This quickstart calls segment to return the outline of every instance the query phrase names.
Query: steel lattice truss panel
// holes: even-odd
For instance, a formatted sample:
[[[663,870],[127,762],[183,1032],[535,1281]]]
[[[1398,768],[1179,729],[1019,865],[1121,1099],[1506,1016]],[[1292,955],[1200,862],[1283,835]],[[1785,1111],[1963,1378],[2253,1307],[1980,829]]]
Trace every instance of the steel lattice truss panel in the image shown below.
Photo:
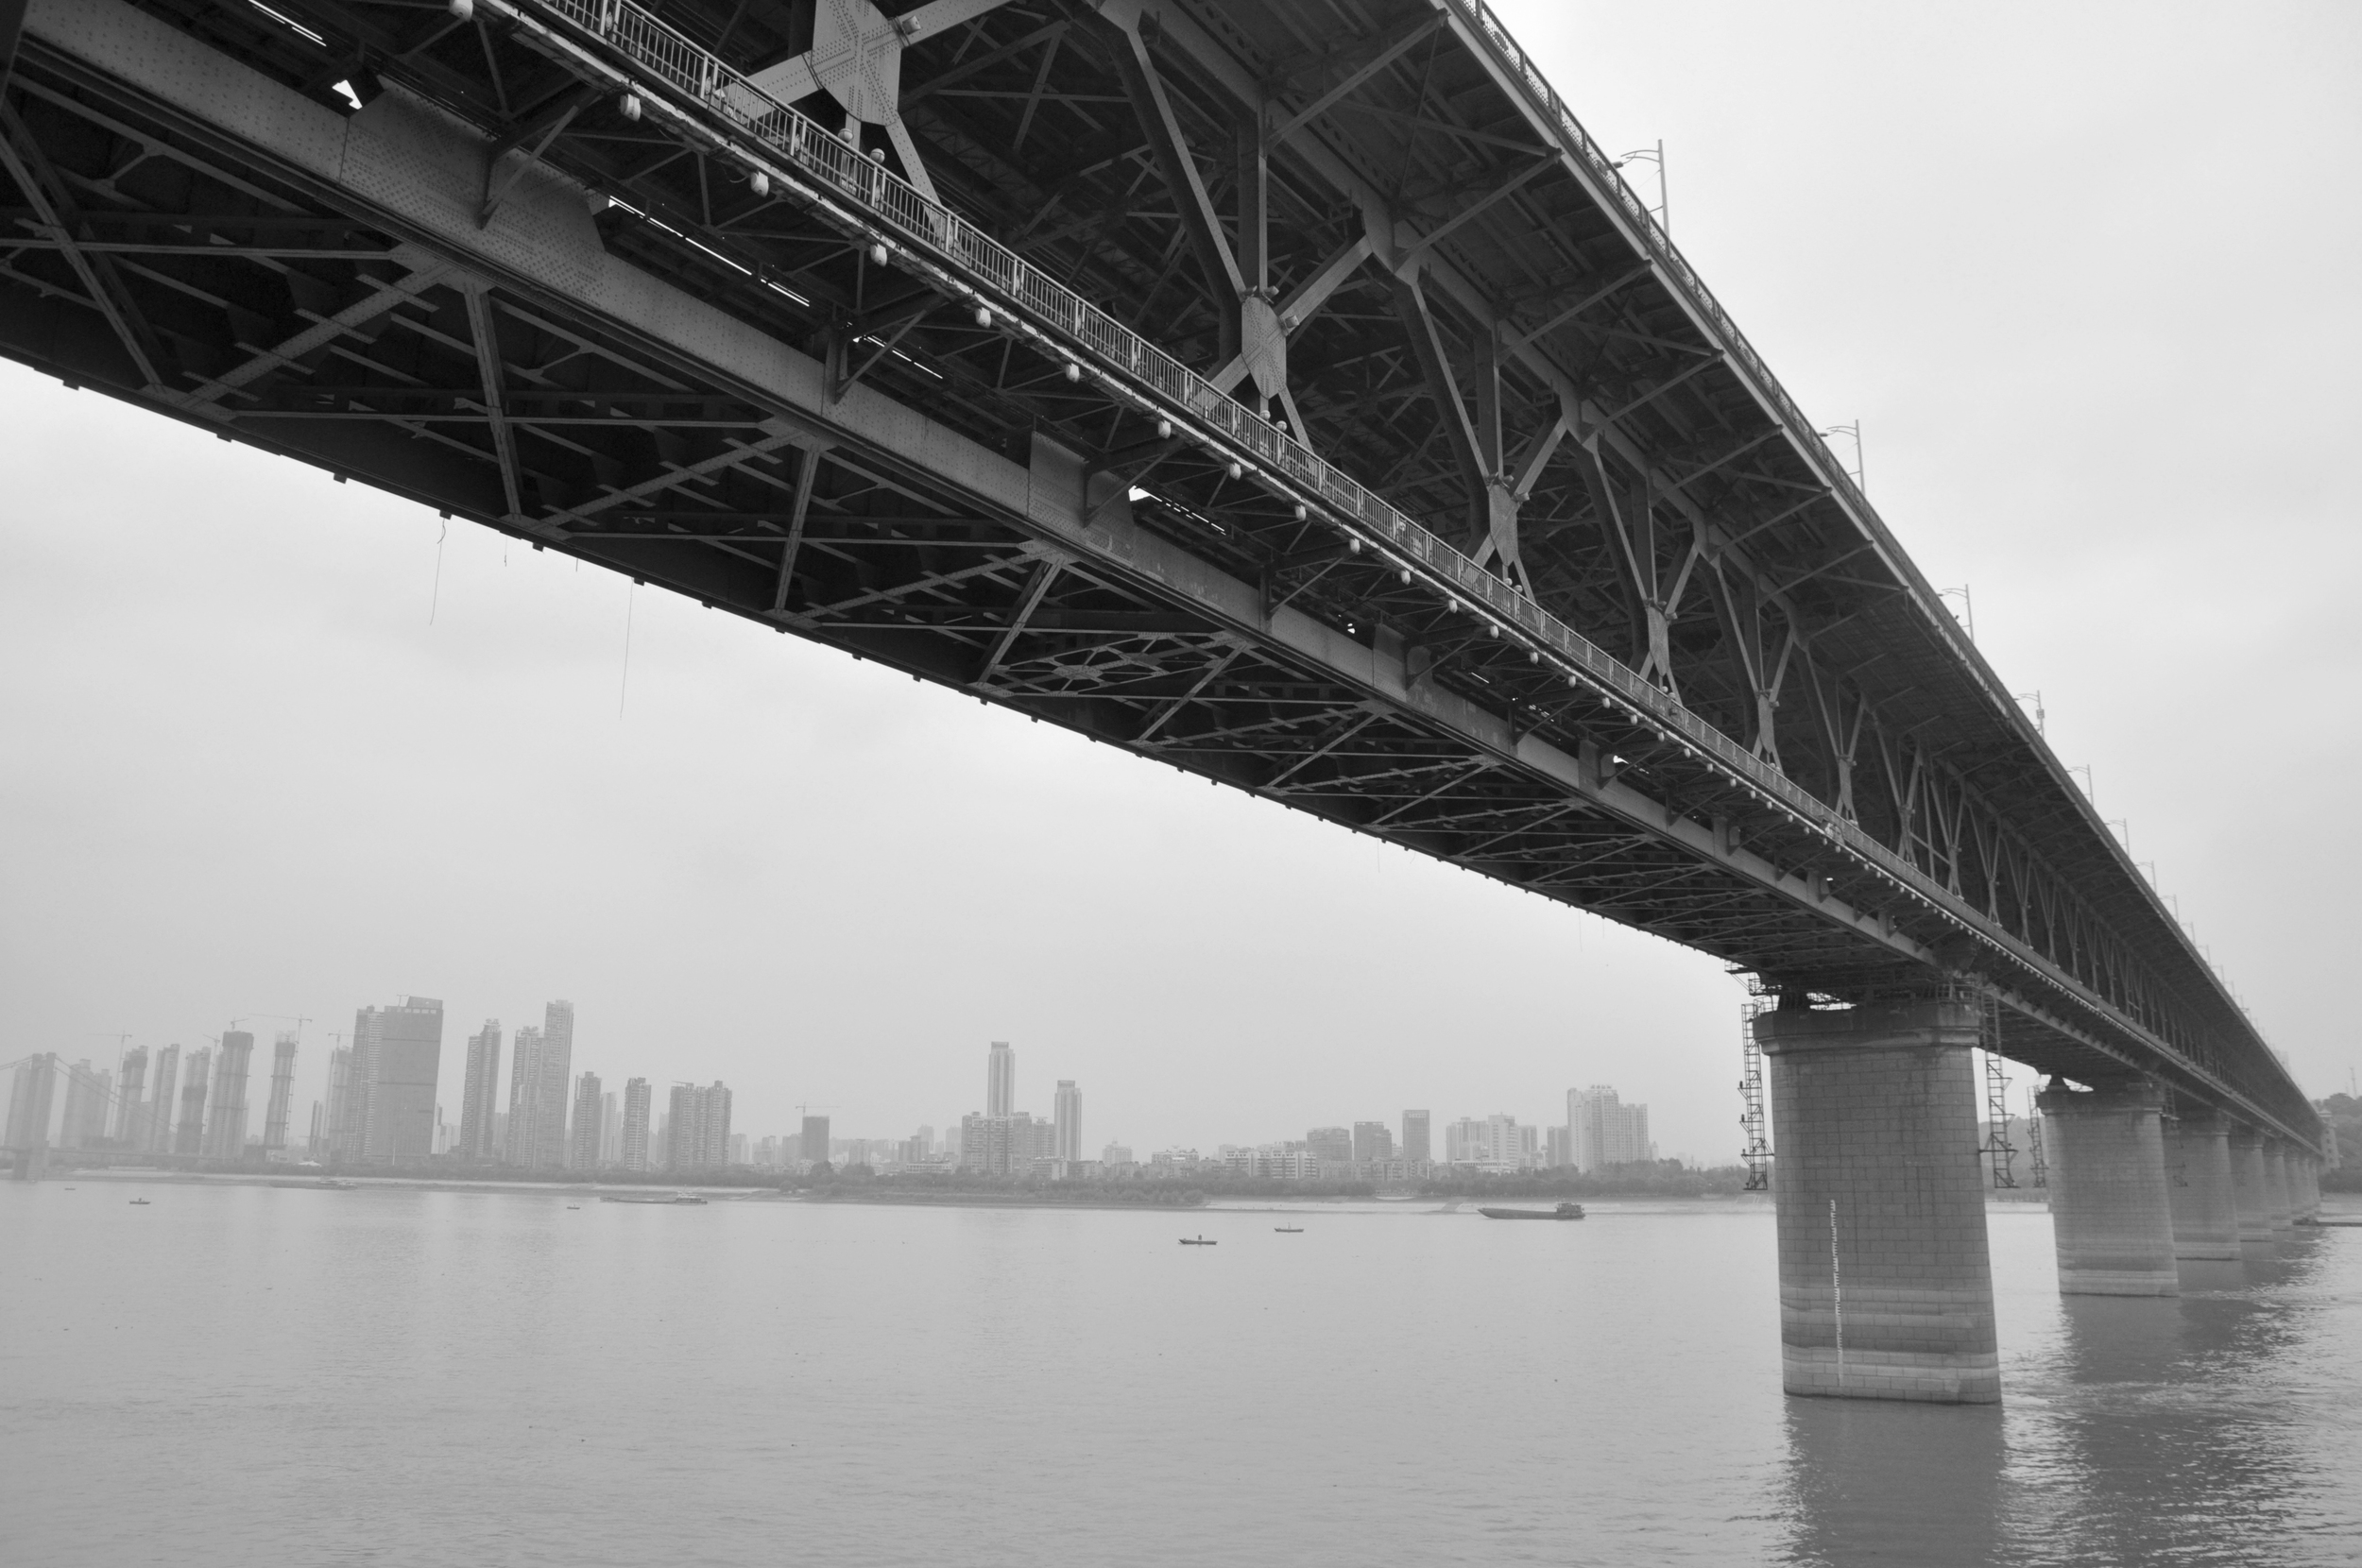
[[[33,0],[0,112],[0,351],[54,375],[356,479],[1712,953],[1799,1000],[1959,989],[2000,995],[2008,1055],[2084,1081],[2138,1071],[2306,1143],[2318,1123],[2282,1066],[1770,373],[1567,111],[1474,0],[940,0],[889,18],[863,0]]]

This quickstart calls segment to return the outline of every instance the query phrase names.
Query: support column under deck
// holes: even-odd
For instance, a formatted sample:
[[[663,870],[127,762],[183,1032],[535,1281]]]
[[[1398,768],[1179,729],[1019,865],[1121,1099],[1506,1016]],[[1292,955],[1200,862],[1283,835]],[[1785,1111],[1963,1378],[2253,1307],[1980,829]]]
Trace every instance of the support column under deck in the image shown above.
[[[2174,1256],[2179,1261],[2237,1261],[2240,1257],[2236,1205],[2227,1124],[2217,1113],[2189,1113],[2166,1127],[2166,1157]]]
[[[2080,1093],[2053,1088],[2037,1098],[2048,1133],[2050,1200],[2062,1294],[2155,1296],[2179,1295],[2174,1227],[2163,1141],[2161,1091],[2147,1083],[2127,1082]]]
[[[2000,1398],[1992,1285],[1977,1128],[1979,1108],[1969,1053],[1979,1038],[1977,1011],[1965,1002],[1932,1001],[1824,1012],[1786,1008],[1757,1016],[1754,1029],[1769,1058],[1774,1130],[1781,1154],[1774,1192],[1779,1245],[1784,1386],[1788,1393],[1949,1403],[1994,1403]]]
[[[2239,1239],[2247,1245],[2268,1243],[2273,1240],[2261,1135],[2249,1129],[2237,1128],[2231,1133],[2230,1140]]]
[[[2265,1193],[2274,1239],[2285,1239],[2293,1235],[2294,1214],[2290,1191],[2287,1150],[2278,1143],[2268,1141],[2264,1150]]]
[[[2319,1162],[2314,1155],[2302,1155],[2301,1167],[2302,1184],[2301,1203],[2302,1215],[2308,1220],[2317,1219],[2320,1208],[2320,1190],[2319,1183]]]

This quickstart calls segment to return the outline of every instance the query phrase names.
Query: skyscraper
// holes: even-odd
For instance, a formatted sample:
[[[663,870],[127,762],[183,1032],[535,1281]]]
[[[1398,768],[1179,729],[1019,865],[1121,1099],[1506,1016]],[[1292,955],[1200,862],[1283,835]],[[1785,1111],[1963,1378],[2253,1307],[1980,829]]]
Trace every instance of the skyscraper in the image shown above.
[[[93,1129],[103,1129],[107,1103],[111,1095],[111,1075],[108,1075],[103,1090],[100,1083],[101,1076],[87,1058],[66,1070],[64,1109],[59,1129],[58,1141],[60,1148],[74,1149],[89,1147],[103,1134]]]
[[[615,1165],[620,1157],[620,1136],[621,1117],[618,1094],[614,1091],[606,1091],[602,1097],[598,1155],[598,1164],[604,1167]]]
[[[563,998],[546,1003],[541,1044],[543,1065],[540,1094],[536,1102],[536,1165],[552,1168],[564,1164],[567,1146],[568,1090],[571,1086],[571,1062],[575,1022],[574,1004]]]
[[[1647,1106],[1622,1104],[1617,1092],[1612,1086],[1595,1085],[1586,1090],[1570,1089],[1567,1094],[1570,1160],[1577,1169],[1588,1173],[1602,1167],[1653,1160],[1654,1149],[1649,1140]]]
[[[335,1161],[346,1161],[356,1157],[351,1147],[353,1133],[351,1127],[352,1116],[351,1051],[349,1045],[333,1048],[330,1056],[325,1127],[325,1158]]]
[[[1395,1159],[1395,1144],[1392,1133],[1382,1121],[1359,1121],[1354,1124],[1352,1132],[1352,1158],[1357,1164]]]
[[[492,1142],[492,1123],[498,1109],[498,1082],[503,1032],[498,1018],[488,1018],[480,1031],[469,1039],[463,1085],[459,1153],[470,1160],[490,1160],[499,1153]]]
[[[1006,1116],[1015,1113],[1015,1058],[1009,1043],[1002,1041],[990,1042],[987,1069],[987,1087],[984,1115],[988,1116]]]
[[[145,1152],[169,1152],[173,1143],[173,1126],[177,1111],[181,1048],[176,1044],[159,1049],[154,1061],[154,1082],[141,1118],[138,1148]]]
[[[621,1129],[621,1164],[626,1170],[644,1171],[650,1168],[650,1130],[651,1092],[648,1081],[642,1077],[627,1080],[624,1094]]]
[[[575,1170],[594,1170],[600,1163],[600,1137],[604,1123],[601,1082],[596,1074],[585,1071],[577,1079],[573,1114],[572,1135],[569,1142],[567,1167]]]
[[[718,1081],[707,1088],[689,1083],[676,1084],[671,1093],[666,1159],[666,1167],[675,1170],[695,1170],[720,1167],[727,1164],[732,1095],[726,1085]]]
[[[553,1000],[546,1005],[543,1025],[520,1027],[514,1040],[506,1160],[511,1164],[535,1168],[559,1168],[567,1163],[567,1120],[572,1082],[571,1058],[575,1012],[572,1001]]]
[[[533,1106],[539,1081],[541,1031],[538,1025],[520,1026],[513,1042],[510,1089],[503,1159],[511,1166],[527,1167],[533,1165]]]
[[[1082,1098],[1074,1081],[1063,1080],[1057,1082],[1054,1100],[1053,1124],[1051,1158],[1076,1162],[1082,1159],[1083,1138],[1081,1128]]]
[[[194,1156],[201,1153],[205,1106],[209,1091],[213,1053],[211,1048],[201,1048],[186,1057],[178,1122],[174,1130],[170,1149],[176,1154]]]
[[[399,1004],[360,1010],[356,1016],[347,1098],[358,1116],[353,1152],[344,1156],[376,1164],[419,1163],[432,1156],[434,1146],[443,1014],[441,1000],[410,996]]]
[[[815,1164],[830,1159],[830,1117],[807,1115],[802,1117],[799,1144],[799,1158]]]
[[[254,1040],[251,1031],[230,1030],[221,1035],[203,1150],[211,1158],[228,1160],[241,1158],[244,1150],[248,1112],[247,1094]]]
[[[275,1038],[273,1066],[263,1135],[265,1154],[282,1154],[287,1145],[287,1131],[295,1064],[299,1047],[299,1036],[293,1031],[281,1031]]]
[[[1429,1132],[1430,1113],[1426,1110],[1407,1110],[1401,1116],[1401,1159],[1413,1162],[1427,1162],[1432,1158]]]
[[[119,1065],[119,1098],[113,1135],[120,1148],[136,1150],[143,1148],[143,1124],[145,1113],[144,1097],[146,1089],[145,1079],[149,1054],[145,1047],[130,1048],[123,1054]]]
[[[15,1172],[18,1180],[37,1179],[49,1144],[49,1133],[55,1099],[58,1061],[54,1053],[42,1053],[25,1059],[17,1065],[6,1130],[6,1146],[16,1152]]]

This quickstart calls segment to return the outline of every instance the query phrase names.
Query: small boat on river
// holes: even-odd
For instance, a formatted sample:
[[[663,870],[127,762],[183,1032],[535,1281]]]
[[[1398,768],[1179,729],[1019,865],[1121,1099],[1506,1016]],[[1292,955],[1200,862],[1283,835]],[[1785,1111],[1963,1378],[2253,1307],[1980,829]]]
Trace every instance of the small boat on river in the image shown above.
[[[144,1198],[135,1198],[128,1202],[133,1206],[149,1206],[150,1201]]]
[[[1481,1207],[1478,1212],[1485,1218],[1495,1219],[1566,1220],[1579,1220],[1586,1218],[1581,1205],[1573,1202],[1561,1202],[1552,1210],[1535,1210],[1489,1207]]]
[[[1275,1234],[1302,1234],[1303,1227],[1275,1227]]]
[[[1206,1238],[1201,1236],[1193,1238],[1180,1238],[1180,1244],[1187,1246],[1209,1246],[1218,1245],[1218,1240]]]

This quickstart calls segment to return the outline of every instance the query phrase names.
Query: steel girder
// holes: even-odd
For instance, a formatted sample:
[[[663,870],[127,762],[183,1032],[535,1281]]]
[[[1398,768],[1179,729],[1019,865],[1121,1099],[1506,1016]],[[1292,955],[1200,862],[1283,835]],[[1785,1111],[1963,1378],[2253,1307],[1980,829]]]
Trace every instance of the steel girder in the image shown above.
[[[1788,988],[1849,998],[1938,983],[1997,986],[2011,1004],[2011,1054],[2083,1080],[2139,1069],[2300,1139],[2312,1135],[2304,1103],[1876,522],[1726,329],[1467,11],[1430,4],[1366,7],[1349,42],[1312,49],[1293,8],[1001,6],[914,44],[901,71],[910,146],[867,137],[881,161],[924,157],[947,199],[1163,346],[1239,386],[1257,333],[1292,430],[1530,583],[1541,606],[1625,657],[1665,695],[1654,708],[1566,682],[1480,608],[1233,468],[1237,457],[1073,364],[1083,355],[912,247],[877,261],[875,215],[734,142],[732,122],[664,93],[532,4],[488,0],[474,19],[325,0],[49,4],[39,4],[7,103],[0,348],[27,363],[1002,704],[1707,950]],[[669,7],[688,37],[749,68],[810,43],[792,6]],[[1745,749],[1744,767],[1706,754],[1668,716],[1703,715]],[[1828,818],[1800,812],[1764,781],[1809,792]]]

